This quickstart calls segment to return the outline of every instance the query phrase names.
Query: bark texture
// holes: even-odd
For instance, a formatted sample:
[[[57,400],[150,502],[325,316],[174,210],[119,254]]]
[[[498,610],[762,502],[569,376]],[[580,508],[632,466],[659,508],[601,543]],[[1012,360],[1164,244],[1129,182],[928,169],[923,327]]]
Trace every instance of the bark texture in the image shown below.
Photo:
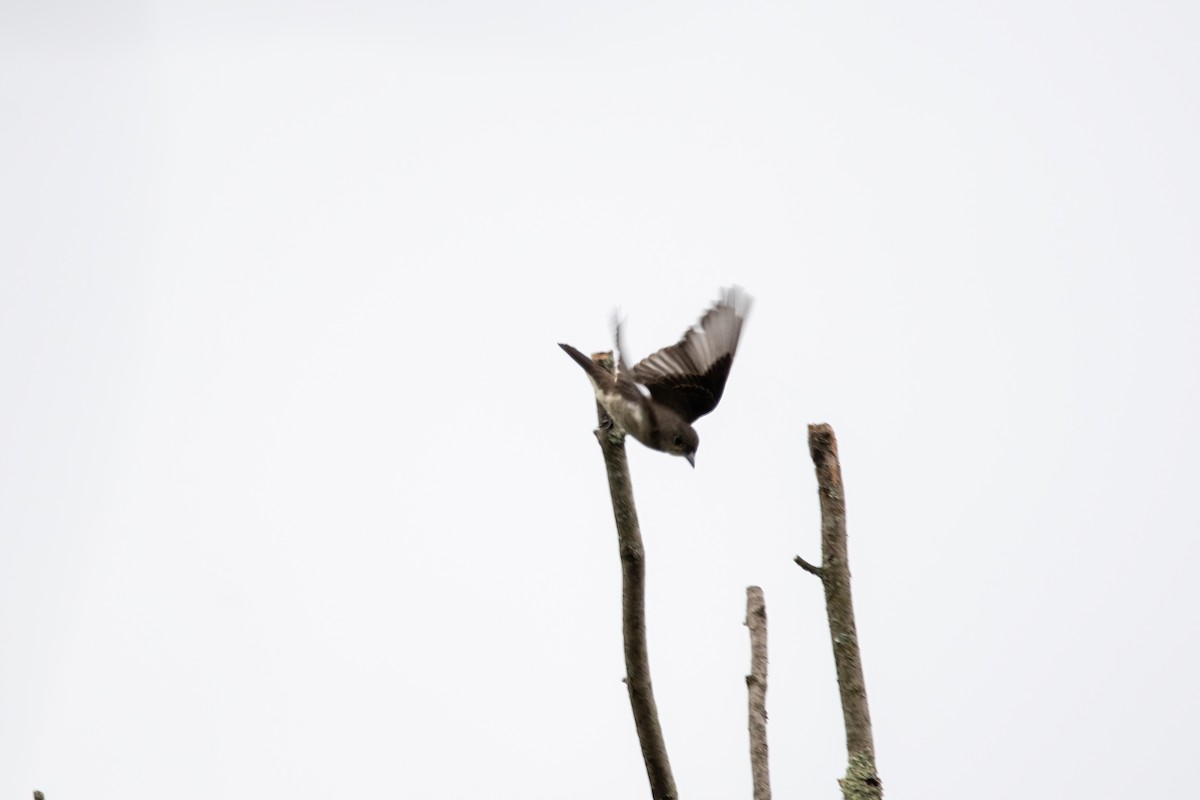
[[[606,412],[597,404],[600,427],[595,432],[604,457],[617,530],[622,574],[622,614],[627,687],[653,800],[675,800],[678,796],[665,745],[651,683],[645,619],[645,555],[633,494],[623,434],[616,431],[607,420]],[[598,353],[591,357],[607,369],[613,370],[612,353]]]
[[[846,777],[840,781],[844,797],[859,800],[882,797],[882,786],[875,767],[873,736],[851,593],[851,579],[848,558],[845,499],[835,436],[830,425],[809,425],[809,445],[817,476],[822,520],[821,529],[822,564],[817,568],[797,556],[796,561],[802,568],[820,578],[824,588],[829,626],[844,718],[849,765]]]
[[[746,678],[748,693],[749,736],[754,800],[770,800],[769,753],[766,728],[767,716],[765,703],[767,687],[768,655],[767,642],[767,622],[764,596],[761,587],[752,586],[747,588],[747,606],[745,623],[749,629],[751,644],[751,672]]]

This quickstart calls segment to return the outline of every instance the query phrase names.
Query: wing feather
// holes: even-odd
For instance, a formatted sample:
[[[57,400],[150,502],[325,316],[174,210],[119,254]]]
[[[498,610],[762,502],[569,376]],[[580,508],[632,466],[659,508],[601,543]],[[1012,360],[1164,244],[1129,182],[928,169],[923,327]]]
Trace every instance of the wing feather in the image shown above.
[[[721,399],[740,337],[741,329],[752,299],[737,286],[722,291],[721,297],[676,344],[659,350],[636,364],[632,370],[635,380],[646,386],[654,400],[675,410],[689,423],[713,410]]]

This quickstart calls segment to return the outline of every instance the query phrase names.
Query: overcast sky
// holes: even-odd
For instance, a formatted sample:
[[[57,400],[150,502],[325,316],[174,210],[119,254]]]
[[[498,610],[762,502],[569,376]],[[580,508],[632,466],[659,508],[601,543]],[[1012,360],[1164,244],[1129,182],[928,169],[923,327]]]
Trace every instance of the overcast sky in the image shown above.
[[[2,4],[0,37],[0,797],[88,798],[646,798],[649,793],[623,686],[617,543],[586,377],[555,345],[607,349],[611,311],[621,306],[634,358],[675,341],[727,284],[742,284],[756,299],[721,408],[701,421],[697,466],[629,444],[647,552],[650,657],[665,737],[684,798],[750,798],[744,676],[749,663],[744,587],[763,586],[771,625],[770,730],[776,797],[836,797],[846,758],[820,585],[790,560],[818,558],[818,505],[805,425],[829,421],[838,433],[847,491],[854,586],[880,771],[891,799],[1182,797],[1194,790],[1200,704],[1200,505],[1200,11],[1190,2],[441,3],[152,2]]]

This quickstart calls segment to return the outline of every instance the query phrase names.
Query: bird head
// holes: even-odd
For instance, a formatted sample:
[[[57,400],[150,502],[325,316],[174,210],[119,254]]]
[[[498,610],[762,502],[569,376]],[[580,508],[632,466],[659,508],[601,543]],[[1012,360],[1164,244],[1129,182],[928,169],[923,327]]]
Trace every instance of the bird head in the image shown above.
[[[695,463],[695,454],[699,444],[698,434],[688,423],[679,420],[660,431],[660,442],[664,451],[673,455],[685,457],[694,469]]]

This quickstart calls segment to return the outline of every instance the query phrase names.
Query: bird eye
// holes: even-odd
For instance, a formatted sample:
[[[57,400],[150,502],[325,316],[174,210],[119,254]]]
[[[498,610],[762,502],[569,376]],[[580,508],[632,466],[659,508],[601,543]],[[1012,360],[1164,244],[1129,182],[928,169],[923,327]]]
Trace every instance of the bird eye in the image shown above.
[[[681,446],[683,442],[681,435],[674,436],[673,443],[677,446]]]

